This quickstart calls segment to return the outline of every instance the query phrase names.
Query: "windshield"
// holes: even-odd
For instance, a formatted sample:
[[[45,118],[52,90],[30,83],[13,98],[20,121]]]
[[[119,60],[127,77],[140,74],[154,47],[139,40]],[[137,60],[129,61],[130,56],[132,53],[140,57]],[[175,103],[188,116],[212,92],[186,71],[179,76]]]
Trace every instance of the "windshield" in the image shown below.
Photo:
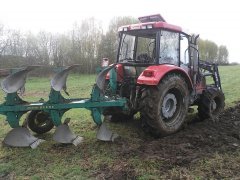
[[[165,30],[156,30],[152,29],[152,30],[146,29],[148,30],[138,30],[126,32],[123,32],[121,40],[120,45],[118,60],[120,62],[126,63],[128,62],[148,64],[170,64],[179,65],[180,52],[179,47],[179,40],[180,38],[179,33]]]
[[[132,35],[123,33],[122,37],[119,54],[119,62],[127,62],[146,63],[152,63],[155,61],[156,55],[156,31],[148,31],[148,35],[145,30],[141,32],[137,31],[139,32],[132,32]]]

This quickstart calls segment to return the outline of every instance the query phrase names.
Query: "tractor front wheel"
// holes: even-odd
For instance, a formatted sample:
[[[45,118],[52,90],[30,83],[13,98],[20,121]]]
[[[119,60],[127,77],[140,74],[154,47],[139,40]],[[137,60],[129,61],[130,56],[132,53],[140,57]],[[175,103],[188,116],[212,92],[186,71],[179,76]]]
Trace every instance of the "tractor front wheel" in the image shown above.
[[[201,120],[206,120],[204,119],[212,118],[213,119],[218,117],[223,110],[225,105],[225,101],[224,103],[225,98],[223,92],[220,90],[216,88],[210,88],[206,90],[205,90],[201,96],[198,105],[198,114]]]
[[[145,130],[147,130],[151,134],[155,136],[162,136],[171,134],[177,132],[182,126],[184,122],[187,113],[189,101],[188,99],[189,95],[188,87],[185,79],[180,76],[176,74],[172,74],[167,76],[160,82],[158,86],[154,87],[148,87],[145,92],[144,97],[145,97],[143,103],[144,103],[144,107],[141,112],[141,116]]]
[[[27,119],[28,127],[34,132],[38,134],[42,134],[47,132],[51,130],[54,126],[54,124],[53,124],[50,116],[49,113],[43,111],[39,111],[37,110],[35,111],[31,111],[27,117]]]

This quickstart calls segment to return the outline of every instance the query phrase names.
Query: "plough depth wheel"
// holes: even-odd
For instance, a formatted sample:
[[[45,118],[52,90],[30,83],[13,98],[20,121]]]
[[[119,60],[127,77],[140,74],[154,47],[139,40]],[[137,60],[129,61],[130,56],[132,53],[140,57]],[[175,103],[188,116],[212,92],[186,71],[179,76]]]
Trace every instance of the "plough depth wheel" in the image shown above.
[[[42,111],[31,111],[28,116],[27,119],[27,123],[29,128],[34,132],[38,134],[42,134],[47,132],[51,130],[54,126],[54,124],[53,124],[50,116],[49,113]]]

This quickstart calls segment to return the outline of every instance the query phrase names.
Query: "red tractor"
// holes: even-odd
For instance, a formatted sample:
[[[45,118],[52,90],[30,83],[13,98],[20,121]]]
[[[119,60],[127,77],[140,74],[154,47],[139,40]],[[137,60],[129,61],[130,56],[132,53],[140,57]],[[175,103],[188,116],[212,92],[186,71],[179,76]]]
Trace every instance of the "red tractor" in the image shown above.
[[[199,55],[197,42],[198,36],[190,35],[183,31],[181,27],[170,24],[163,19],[161,15],[152,15],[152,16],[139,17],[140,23],[123,26],[119,28],[119,44],[116,63],[105,70],[101,75],[106,75],[106,81],[105,85],[102,89],[107,97],[114,94],[118,97],[123,97],[127,99],[128,108],[124,109],[116,108],[109,108],[103,113],[106,115],[111,115],[112,120],[132,118],[135,113],[140,112],[143,125],[151,134],[158,135],[168,135],[174,133],[180,129],[184,123],[190,106],[198,106],[198,114],[201,120],[209,118],[216,118],[224,108],[224,95],[222,91],[220,78],[217,65],[199,60]],[[102,84],[102,82],[97,82],[97,84]]]

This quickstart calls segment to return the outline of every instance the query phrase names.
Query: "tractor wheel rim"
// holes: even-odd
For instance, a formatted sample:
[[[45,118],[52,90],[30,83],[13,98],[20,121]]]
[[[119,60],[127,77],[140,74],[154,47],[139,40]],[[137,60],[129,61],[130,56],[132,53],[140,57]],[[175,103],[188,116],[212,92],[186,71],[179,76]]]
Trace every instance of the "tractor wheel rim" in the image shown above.
[[[174,94],[170,93],[169,93],[164,97],[162,106],[161,111],[162,109],[162,115],[166,118],[171,118],[174,114],[176,110],[177,99],[176,98]]]

